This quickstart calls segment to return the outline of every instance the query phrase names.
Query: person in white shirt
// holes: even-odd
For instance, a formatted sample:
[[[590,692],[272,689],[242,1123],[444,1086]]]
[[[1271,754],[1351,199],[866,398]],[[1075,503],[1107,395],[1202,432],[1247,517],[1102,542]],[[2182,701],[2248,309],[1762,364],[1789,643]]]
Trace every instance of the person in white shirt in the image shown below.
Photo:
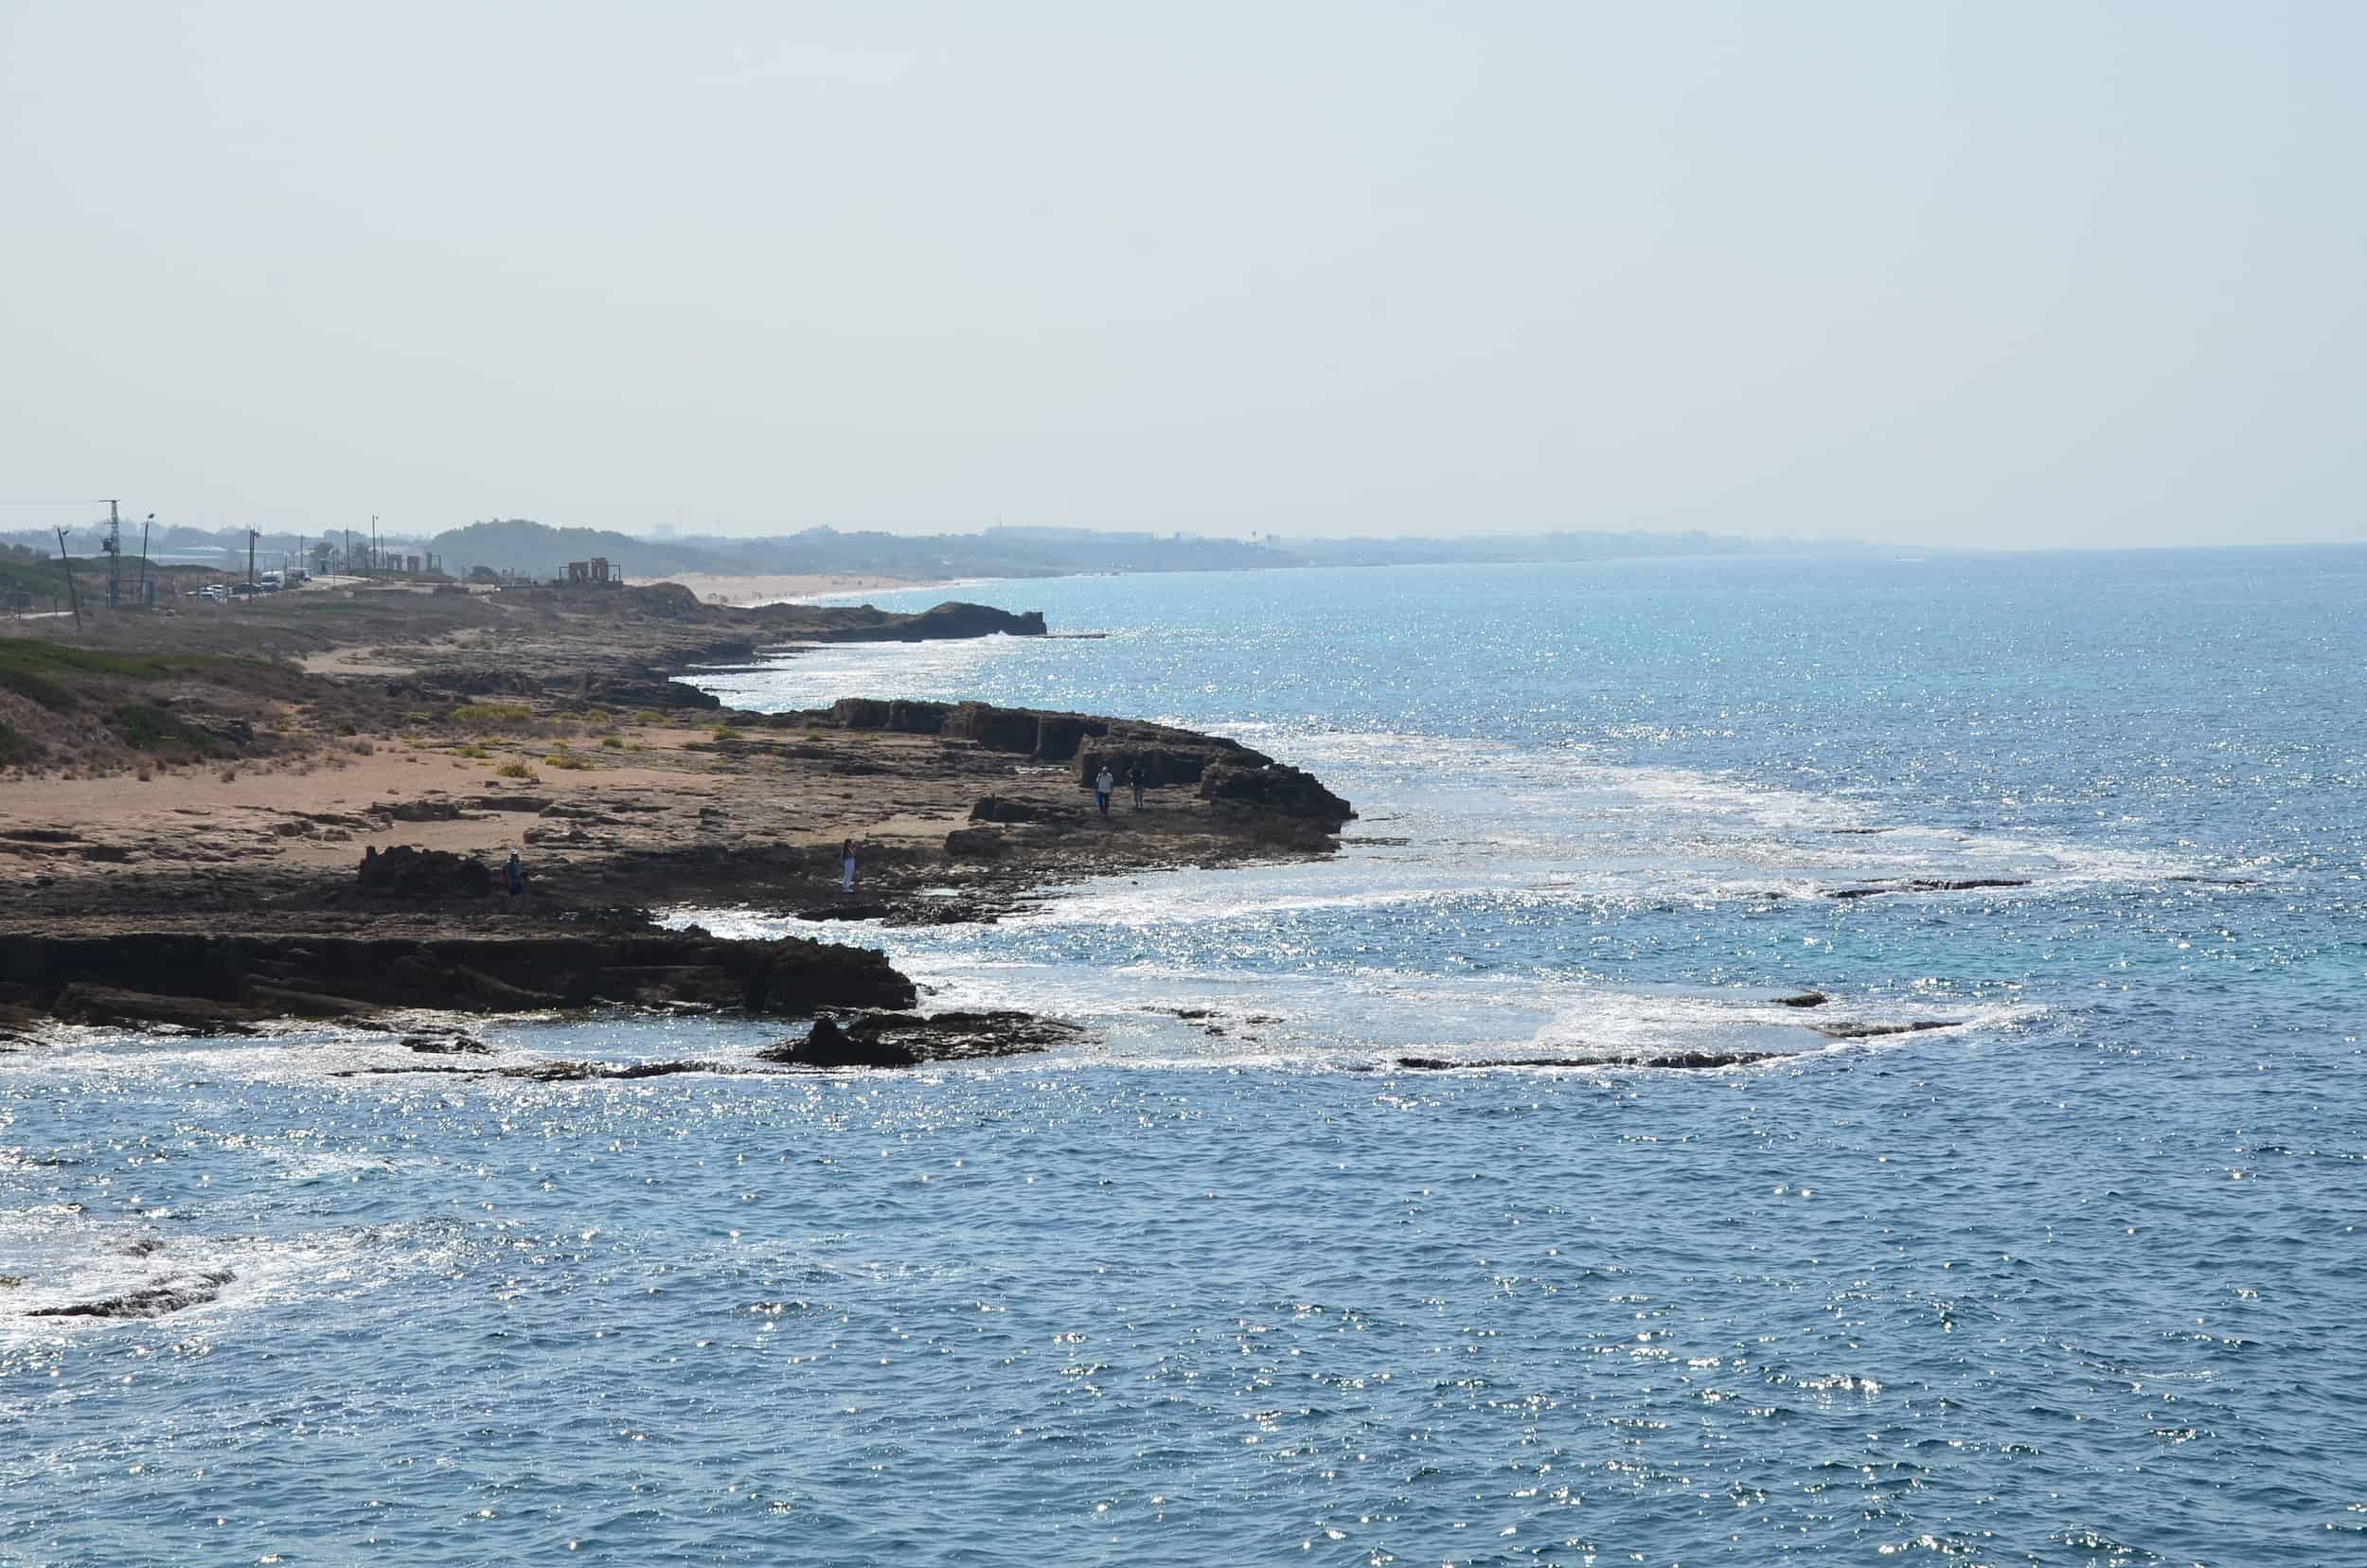
[[[1098,811],[1105,818],[1109,815],[1111,795],[1114,789],[1116,780],[1109,767],[1105,763],[1095,779],[1095,793]]]

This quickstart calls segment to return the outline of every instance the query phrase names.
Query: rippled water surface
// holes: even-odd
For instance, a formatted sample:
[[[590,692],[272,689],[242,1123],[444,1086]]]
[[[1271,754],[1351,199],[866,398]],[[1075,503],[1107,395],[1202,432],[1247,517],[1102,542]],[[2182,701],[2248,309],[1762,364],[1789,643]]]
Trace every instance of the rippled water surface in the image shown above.
[[[1078,579],[969,590],[1104,638],[826,650],[715,684],[744,704],[793,708],[848,693],[970,696],[1136,714],[1220,729],[1322,774],[1362,812],[1335,862],[1108,880],[996,928],[870,932],[945,1005],[1026,1005],[1088,1023],[1092,1043],[965,1071],[900,1077],[682,1077],[580,1086],[341,1072],[418,1060],[360,1032],[165,1042],[80,1030],[0,1060],[0,1559],[29,1561],[1761,1562],[1788,1559],[2243,1564],[2367,1561],[2367,1099],[2358,1035],[2367,989],[2367,727],[2357,704],[2367,552],[2228,553],[1956,562],[1723,563]],[[620,1018],[487,1025],[494,1058],[745,1059],[778,1031],[739,1020]],[[1577,1057],[1666,1049],[1783,1053],[1748,1069],[1397,1069],[1396,1058]],[[45,1316],[43,1309],[152,1288],[181,1305],[130,1322]],[[1835,900],[1829,892],[1909,877],[2016,879],[2021,887]],[[720,930],[778,930],[760,911],[682,910]],[[1804,1024],[1936,1026],[1835,1041]],[[1810,986],[1833,997],[1811,1014],[1775,1000]]]

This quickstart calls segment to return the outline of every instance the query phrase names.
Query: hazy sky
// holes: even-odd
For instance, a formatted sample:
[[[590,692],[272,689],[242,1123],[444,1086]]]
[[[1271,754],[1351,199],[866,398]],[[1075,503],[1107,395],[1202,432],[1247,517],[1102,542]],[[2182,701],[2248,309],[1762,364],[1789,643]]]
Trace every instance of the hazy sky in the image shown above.
[[[0,0],[0,498],[116,494],[168,520],[432,530],[494,515],[629,529],[969,528],[1000,521],[1284,534],[1635,527],[1998,545],[2367,540],[2366,4],[1984,3],[1259,4],[35,4]],[[4,507],[0,529],[47,522],[41,508]]]

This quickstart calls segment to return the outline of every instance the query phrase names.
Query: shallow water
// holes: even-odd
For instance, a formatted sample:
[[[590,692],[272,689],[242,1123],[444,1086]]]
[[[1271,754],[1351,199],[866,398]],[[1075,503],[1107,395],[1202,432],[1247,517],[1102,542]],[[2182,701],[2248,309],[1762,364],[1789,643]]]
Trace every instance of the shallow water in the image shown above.
[[[0,1556],[32,1562],[242,1560],[1678,1562],[1946,1556],[1975,1562],[2316,1563],[2366,1559],[2367,1092],[2360,1087],[2367,726],[2354,707],[2367,551],[1913,562],[1695,564],[1078,579],[966,591],[1107,639],[829,650],[716,684],[747,704],[792,708],[853,691],[1046,703],[1214,726],[1319,772],[1363,812],[1335,863],[1109,880],[996,928],[849,933],[886,945],[942,1005],[1030,1005],[1094,1025],[1093,1044],[955,1073],[557,1085],[334,1072],[404,1058],[379,1039],[325,1029],[271,1041],[144,1042],[92,1030],[1,1060],[0,1364]],[[498,1057],[744,1058],[778,1031],[740,1021],[616,1018],[488,1025]],[[1665,1049],[1800,1052],[1752,1069],[1395,1071],[1394,1060]],[[214,1297],[132,1323],[28,1316],[162,1279]],[[1833,900],[1829,890],[1903,876],[2026,876],[2020,889]],[[1815,1020],[1949,1027],[1835,1042],[1771,1000],[1806,986],[1832,994]],[[717,929],[774,930],[760,914],[681,910]]]

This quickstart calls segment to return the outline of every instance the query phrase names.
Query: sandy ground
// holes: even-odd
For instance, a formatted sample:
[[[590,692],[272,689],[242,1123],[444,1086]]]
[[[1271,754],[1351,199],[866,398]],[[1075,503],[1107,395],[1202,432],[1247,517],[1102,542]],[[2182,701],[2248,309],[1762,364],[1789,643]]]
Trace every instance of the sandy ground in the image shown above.
[[[542,758],[562,743],[550,739],[483,737],[487,757],[454,756],[452,741],[415,746],[397,739],[358,740],[321,760],[156,769],[149,779],[27,777],[0,792],[0,883],[47,873],[108,877],[252,864],[294,868],[349,869],[366,846],[402,844],[501,858],[517,848],[534,862],[696,843],[834,846],[845,837],[933,846],[967,821],[970,802],[996,783],[946,775],[934,738],[832,733],[819,745],[764,733],[748,749],[718,747],[705,725],[625,725],[614,732],[624,748],[613,751],[577,736],[564,748],[591,764],[582,770],[554,768]],[[506,762],[526,766],[532,778],[502,777],[495,770]],[[457,817],[420,819],[419,807],[458,809]],[[850,776],[830,767],[833,760],[880,772]],[[785,739],[805,756],[781,755]],[[1007,777],[1007,760],[987,766]]]
[[[424,655],[438,651],[453,651],[487,646],[483,633],[468,633],[435,638],[415,648],[347,646],[305,655],[296,660],[298,668],[311,674],[336,676],[401,676],[417,673],[426,661]]]
[[[116,776],[101,782],[49,776],[13,782],[0,799],[0,842],[25,830],[70,829],[81,843],[119,847],[130,858],[109,863],[133,869],[265,859],[286,865],[350,866],[365,844],[401,842],[452,850],[504,853],[520,846],[535,813],[484,812],[448,821],[392,821],[383,809],[395,804],[525,794],[553,801],[621,792],[656,791],[696,803],[714,792],[668,768],[607,767],[593,773],[537,768],[533,783],[494,776],[494,761],[463,758],[382,740],[368,756],[347,754],[332,765],[310,767],[189,767],[155,773],[148,782]],[[22,843],[13,857],[0,851],[0,872],[39,870],[39,850]],[[659,742],[669,754],[678,742],[669,733]]]
[[[847,592],[889,591],[927,585],[927,581],[862,574],[825,574],[735,576],[693,573],[659,578],[629,579],[631,585],[639,586],[664,581],[687,587],[703,602],[742,606],[783,601]]]

